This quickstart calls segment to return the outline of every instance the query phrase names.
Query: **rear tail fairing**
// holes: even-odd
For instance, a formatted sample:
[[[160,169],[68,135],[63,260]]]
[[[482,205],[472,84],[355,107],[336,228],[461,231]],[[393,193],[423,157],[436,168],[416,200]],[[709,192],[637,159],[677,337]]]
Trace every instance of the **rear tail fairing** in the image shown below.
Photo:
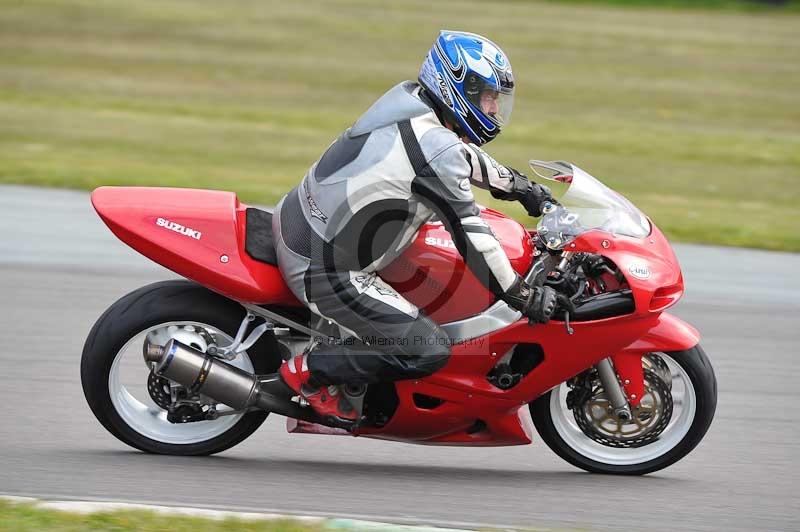
[[[93,192],[91,198],[93,206],[106,224],[119,239],[148,258],[187,278],[235,300],[247,303],[296,305],[300,304],[289,290],[276,266],[254,260],[245,252],[246,205],[240,203],[233,192],[206,190],[145,187],[100,187]]]

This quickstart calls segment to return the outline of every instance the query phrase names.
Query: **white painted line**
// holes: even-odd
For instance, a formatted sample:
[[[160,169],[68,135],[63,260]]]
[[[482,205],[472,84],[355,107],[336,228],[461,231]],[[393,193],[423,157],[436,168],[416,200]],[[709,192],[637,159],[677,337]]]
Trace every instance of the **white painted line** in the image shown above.
[[[329,519],[325,526],[327,529],[336,530],[343,530],[365,532],[474,532],[474,530],[457,529],[429,526],[403,525],[379,522],[348,519]]]
[[[8,496],[4,495],[0,497],[0,499],[10,502],[15,503],[34,503],[38,501],[38,499],[30,497],[12,496]]]

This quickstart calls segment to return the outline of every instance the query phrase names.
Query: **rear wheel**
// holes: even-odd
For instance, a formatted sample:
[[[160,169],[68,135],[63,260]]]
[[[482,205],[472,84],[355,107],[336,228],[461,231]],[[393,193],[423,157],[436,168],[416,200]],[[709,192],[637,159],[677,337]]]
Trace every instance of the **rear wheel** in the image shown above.
[[[700,345],[685,351],[662,353],[651,353],[643,357],[646,391],[641,404],[630,421],[619,421],[613,414],[601,386],[589,376],[585,396],[571,410],[566,403],[571,388],[565,383],[545,394],[530,405],[531,416],[538,432],[547,445],[566,461],[584,470],[597,473],[639,475],[654,472],[669,466],[688,454],[703,438],[713,419],[717,400],[716,380],[712,367]]]
[[[163,345],[172,337],[203,352],[211,345],[222,347],[230,344],[245,314],[240,305],[191,282],[178,280],[157,283],[143,287],[125,296],[111,306],[95,324],[85,343],[81,365],[81,375],[84,393],[92,412],[108,431],[128,445],[147,452],[178,455],[206,455],[220,452],[241,442],[256,430],[266,419],[268,413],[260,411],[230,413],[230,409],[204,397],[184,397],[185,389],[151,373],[142,356],[145,341]],[[280,364],[279,350],[273,335],[264,335],[258,342],[230,363],[250,373],[263,374],[275,372]],[[211,409],[227,414],[214,419],[174,424],[167,419],[167,409],[177,398],[186,398],[186,405],[179,413],[189,415],[200,414]]]

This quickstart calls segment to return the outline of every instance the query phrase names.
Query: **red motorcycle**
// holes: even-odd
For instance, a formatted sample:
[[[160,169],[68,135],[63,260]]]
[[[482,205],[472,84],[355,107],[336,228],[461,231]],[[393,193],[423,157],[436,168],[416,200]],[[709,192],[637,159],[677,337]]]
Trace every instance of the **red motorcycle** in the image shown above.
[[[684,288],[680,266],[663,233],[631,203],[573,164],[531,161],[535,174],[569,185],[559,203],[548,204],[535,232],[496,211],[483,208],[481,214],[496,234],[516,271],[532,282],[554,287],[562,296],[562,310],[551,323],[534,325],[485,289],[468,269],[441,223],[425,224],[411,247],[379,275],[440,324],[452,340],[452,356],[444,368],[424,379],[341,387],[361,416],[351,426],[330,426],[299,399],[286,394],[275,374],[281,362],[317,341],[347,342],[352,339],[302,305],[286,286],[276,265],[271,229],[271,213],[243,205],[232,192],[166,188],[100,187],[91,194],[94,208],[116,236],[142,254],[188,279],[160,282],[140,288],[118,300],[96,322],[85,343],[80,371],[85,397],[98,420],[119,440],[146,452],[181,455],[204,455],[223,451],[244,440],[260,426],[270,412],[286,416],[289,432],[352,435],[432,445],[504,446],[532,443],[532,424],[548,446],[568,462],[590,472],[645,475],[680,460],[698,444],[710,426],[716,406],[716,378],[693,327],[664,311],[680,299]]]

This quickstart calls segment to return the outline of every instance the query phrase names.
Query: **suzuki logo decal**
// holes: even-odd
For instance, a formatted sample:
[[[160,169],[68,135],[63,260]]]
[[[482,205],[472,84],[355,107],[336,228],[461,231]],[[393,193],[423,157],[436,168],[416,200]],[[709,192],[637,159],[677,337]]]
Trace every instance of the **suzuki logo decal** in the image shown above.
[[[456,246],[452,240],[433,237],[427,236],[429,237],[425,237],[425,243],[430,246],[433,246],[450,249],[456,249]]]
[[[180,224],[179,224],[160,217],[155,220],[156,225],[173,231],[180,234],[197,240],[201,240],[202,232],[192,229]]]

